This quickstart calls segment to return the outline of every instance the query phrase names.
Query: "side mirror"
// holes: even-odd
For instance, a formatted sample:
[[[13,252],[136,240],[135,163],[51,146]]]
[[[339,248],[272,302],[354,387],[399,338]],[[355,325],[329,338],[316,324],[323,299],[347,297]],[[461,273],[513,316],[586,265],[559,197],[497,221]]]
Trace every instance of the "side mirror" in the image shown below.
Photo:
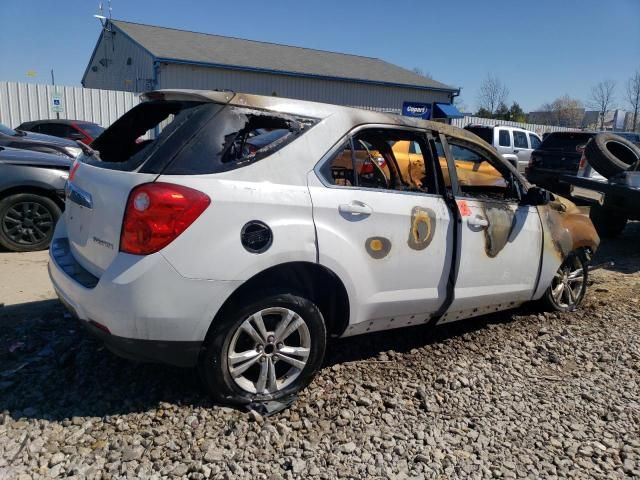
[[[521,204],[531,206],[535,206],[544,205],[548,204],[551,200],[551,196],[550,192],[544,189],[537,186],[531,186],[523,196],[522,199]]]

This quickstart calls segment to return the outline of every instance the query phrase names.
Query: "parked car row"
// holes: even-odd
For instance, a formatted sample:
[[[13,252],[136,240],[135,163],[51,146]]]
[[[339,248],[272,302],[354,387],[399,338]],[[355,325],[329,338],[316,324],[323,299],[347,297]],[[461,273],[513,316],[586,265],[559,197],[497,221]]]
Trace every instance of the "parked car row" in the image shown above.
[[[72,161],[76,159],[83,149],[76,141],[89,144],[105,130],[94,123],[69,120],[42,120],[22,124],[15,130],[0,124],[0,246],[11,251],[23,251],[40,250],[48,247],[53,233],[53,229],[64,208],[64,187]]]

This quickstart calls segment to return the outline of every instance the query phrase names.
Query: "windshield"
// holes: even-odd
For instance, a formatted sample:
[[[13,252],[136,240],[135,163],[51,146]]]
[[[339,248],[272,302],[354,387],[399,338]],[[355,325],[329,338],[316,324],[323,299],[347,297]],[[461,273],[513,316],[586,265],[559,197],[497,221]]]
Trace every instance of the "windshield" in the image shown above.
[[[6,135],[13,136],[17,135],[17,132],[14,130],[2,124],[0,124],[0,133]]]
[[[91,137],[95,139],[96,138],[105,130],[104,128],[96,124],[90,123],[79,123],[77,126],[85,132]]]

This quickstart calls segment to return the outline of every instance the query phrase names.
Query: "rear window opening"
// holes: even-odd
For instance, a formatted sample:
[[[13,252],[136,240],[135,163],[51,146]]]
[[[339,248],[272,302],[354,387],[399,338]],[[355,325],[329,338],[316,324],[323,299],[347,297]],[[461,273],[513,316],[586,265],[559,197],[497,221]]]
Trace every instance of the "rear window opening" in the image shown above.
[[[466,126],[465,129],[476,135],[491,145],[493,144],[493,127],[481,126]]]
[[[580,151],[591,138],[594,134],[577,132],[554,132],[546,136],[539,148],[539,149],[556,150],[575,153]]]
[[[126,113],[107,129],[90,146],[97,151],[97,156],[85,157],[84,161],[101,167],[128,170],[134,170],[142,165],[156,149],[160,144],[165,143],[174,136],[176,132],[190,120],[194,123],[199,118],[205,115],[211,108],[221,110],[221,106],[214,104],[207,104],[200,102],[189,102],[153,101],[140,104]]]
[[[84,155],[83,161],[106,168],[153,173],[177,174],[181,175],[214,173],[241,167],[265,158],[291,142],[315,124],[315,119],[300,118],[253,109],[203,102],[152,101],[140,104],[125,114],[92,143],[92,148],[99,153],[95,156]]]

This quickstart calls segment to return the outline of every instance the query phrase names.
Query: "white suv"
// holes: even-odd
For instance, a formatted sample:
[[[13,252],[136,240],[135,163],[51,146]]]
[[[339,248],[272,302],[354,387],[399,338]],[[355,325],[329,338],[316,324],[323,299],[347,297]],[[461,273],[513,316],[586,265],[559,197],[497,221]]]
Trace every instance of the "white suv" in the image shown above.
[[[591,222],[570,203],[531,186],[491,148],[469,132],[442,124],[325,104],[225,92],[161,91],[144,95],[145,102],[133,108],[102,134],[72,167],[66,189],[67,209],[57,226],[50,251],[50,276],[61,301],[113,351],[126,357],[198,367],[211,394],[220,401],[242,403],[289,398],[309,383],[322,364],[326,339],[419,324],[435,325],[514,307],[544,297],[553,309],[572,311],[585,296],[588,259],[599,243]],[[155,140],[138,140],[144,133],[169,122]]]
[[[491,145],[508,161],[521,173],[524,173],[529,163],[532,151],[538,148],[542,142],[539,136],[534,132],[515,127],[503,125],[489,126],[471,124],[465,127],[465,129],[477,135]]]

